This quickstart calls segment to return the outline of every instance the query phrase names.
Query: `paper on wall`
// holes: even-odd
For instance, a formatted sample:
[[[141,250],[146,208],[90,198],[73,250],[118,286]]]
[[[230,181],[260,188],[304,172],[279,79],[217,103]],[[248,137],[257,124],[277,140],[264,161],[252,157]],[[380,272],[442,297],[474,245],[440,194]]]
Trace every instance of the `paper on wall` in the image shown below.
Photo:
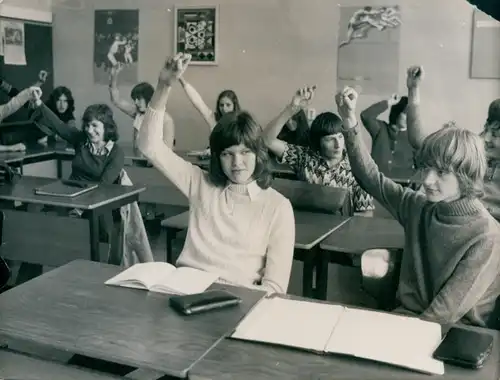
[[[24,23],[12,21],[3,21],[1,26],[4,42],[3,46],[4,62],[7,65],[26,65],[25,46],[25,38]]]

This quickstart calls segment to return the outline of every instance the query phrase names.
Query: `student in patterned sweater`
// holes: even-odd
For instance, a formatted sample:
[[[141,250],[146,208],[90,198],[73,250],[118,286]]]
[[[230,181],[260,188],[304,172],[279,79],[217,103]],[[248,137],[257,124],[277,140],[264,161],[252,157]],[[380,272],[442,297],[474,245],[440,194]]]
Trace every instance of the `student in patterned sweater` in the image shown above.
[[[347,88],[338,94],[336,100],[343,120],[346,145],[354,174],[362,186],[389,210],[405,229],[405,247],[403,252],[397,297],[402,306],[394,311],[417,316],[446,325],[459,322],[485,327],[491,326],[494,322],[495,301],[500,294],[500,226],[477,198],[481,192],[486,168],[486,158],[483,144],[480,138],[472,132],[452,126],[447,126],[425,138],[417,154],[417,164],[423,175],[424,192],[406,189],[387,178],[380,172],[364,145],[355,113],[357,94],[353,89]],[[409,103],[414,101],[412,89],[419,80],[422,72],[418,67],[408,69]]]
[[[263,136],[268,149],[276,156],[279,162],[288,164],[295,172],[298,178],[309,183],[349,189],[352,195],[352,208],[356,214],[368,216],[372,214],[374,207],[373,198],[361,188],[352,174],[350,164],[344,148],[344,138],[341,132],[342,122],[338,116],[330,112],[325,112],[318,115],[312,123],[309,132],[309,138],[310,146],[305,147],[288,143],[279,139],[278,136],[283,125],[294,115],[308,106],[314,94],[314,87],[309,88],[305,87],[295,93],[290,104],[274,119],[265,128]]]

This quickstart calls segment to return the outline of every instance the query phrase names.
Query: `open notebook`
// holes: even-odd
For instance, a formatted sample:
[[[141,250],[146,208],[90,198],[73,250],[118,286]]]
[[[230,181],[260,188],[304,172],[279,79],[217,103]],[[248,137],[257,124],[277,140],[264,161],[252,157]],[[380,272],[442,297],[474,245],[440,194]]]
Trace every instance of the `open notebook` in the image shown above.
[[[217,280],[219,276],[215,274],[188,267],[183,267],[177,268],[170,264],[163,262],[149,262],[136,264],[127,269],[115,276],[105,282],[106,285],[111,285],[149,290],[154,292],[175,294],[182,295],[200,293],[206,290],[211,284]]]
[[[231,337],[237,339],[281,345],[303,349],[319,353],[331,353],[348,355],[386,363],[411,369],[421,372],[440,375],[444,374],[444,363],[433,358],[432,354],[441,342],[441,328],[439,324],[414,318],[374,311],[350,308],[338,305],[293,300],[272,296],[263,299],[250,311],[237,327]]]

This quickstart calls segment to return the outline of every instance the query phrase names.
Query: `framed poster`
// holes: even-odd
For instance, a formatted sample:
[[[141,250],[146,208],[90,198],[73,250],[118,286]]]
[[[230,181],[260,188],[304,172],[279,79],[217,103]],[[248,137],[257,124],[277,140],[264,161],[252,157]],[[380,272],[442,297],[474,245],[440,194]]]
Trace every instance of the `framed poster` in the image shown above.
[[[192,54],[191,65],[218,65],[218,6],[175,6],[174,31],[174,54],[180,52]]]

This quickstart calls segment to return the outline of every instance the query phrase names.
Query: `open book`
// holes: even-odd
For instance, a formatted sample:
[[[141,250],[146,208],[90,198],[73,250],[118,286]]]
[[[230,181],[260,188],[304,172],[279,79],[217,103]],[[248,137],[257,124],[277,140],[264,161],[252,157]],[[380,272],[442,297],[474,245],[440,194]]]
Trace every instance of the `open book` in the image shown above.
[[[149,262],[136,264],[110,279],[105,282],[106,285],[111,285],[134,288],[145,289],[155,292],[183,295],[199,293],[204,292],[211,284],[217,280],[219,276],[215,274],[188,267],[183,267],[177,268],[169,263],[161,262]]]
[[[250,311],[237,327],[231,337],[237,339],[281,345],[298,348],[320,353],[342,354],[386,363],[415,370],[421,372],[440,375],[444,374],[444,363],[431,357],[441,341],[441,326],[436,323],[424,321],[416,318],[381,312],[352,308],[336,305],[294,300],[271,296],[263,299]]]

